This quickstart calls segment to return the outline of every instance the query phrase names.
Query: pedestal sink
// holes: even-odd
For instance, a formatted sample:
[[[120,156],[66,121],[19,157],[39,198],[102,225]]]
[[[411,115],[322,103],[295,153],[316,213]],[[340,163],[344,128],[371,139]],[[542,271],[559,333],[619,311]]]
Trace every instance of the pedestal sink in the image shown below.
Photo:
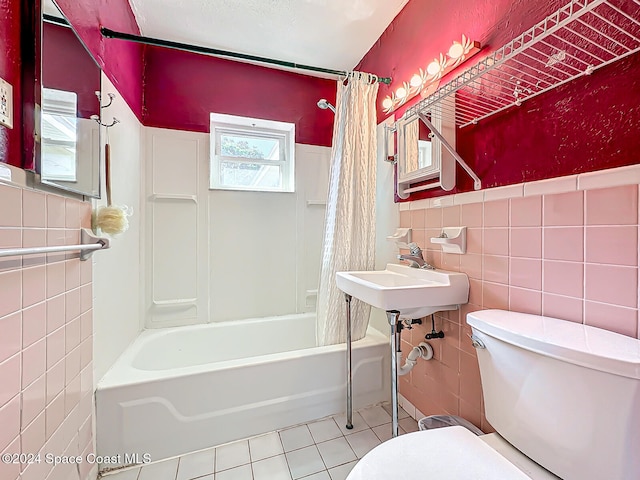
[[[400,332],[403,327],[401,319],[417,319],[439,311],[457,309],[460,304],[468,303],[469,289],[468,277],[464,273],[416,268],[395,264],[388,264],[384,270],[340,272],[336,272],[336,283],[339,289],[344,292],[347,303],[347,363],[348,375],[347,398],[347,428],[354,428],[351,422],[352,414],[351,392],[352,388],[350,348],[351,328],[350,308],[351,298],[354,297],[371,305],[385,310],[391,327],[391,341],[392,433],[394,437],[398,435],[398,398],[397,377],[398,357],[400,353]]]

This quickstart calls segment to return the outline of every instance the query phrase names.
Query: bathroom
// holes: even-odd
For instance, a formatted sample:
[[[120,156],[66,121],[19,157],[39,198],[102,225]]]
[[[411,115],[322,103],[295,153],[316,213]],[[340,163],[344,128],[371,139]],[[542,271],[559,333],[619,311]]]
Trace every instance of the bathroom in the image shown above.
[[[280,37],[257,51],[226,22],[215,26],[237,43],[185,36],[198,14],[185,15],[186,4],[146,0],[54,0],[100,68],[89,90],[103,125],[98,146],[100,193],[79,194],[38,182],[34,174],[34,86],[35,26],[40,18],[40,2],[12,1],[0,3],[0,78],[13,87],[8,99],[13,121],[0,120],[0,250],[79,244],[81,228],[91,229],[96,212],[107,204],[104,164],[108,142],[113,203],[128,206],[128,230],[109,239],[109,246],[81,262],[77,252],[0,257],[0,455],[0,476],[4,480],[119,480],[344,479],[365,454],[391,437],[393,426],[388,319],[382,309],[352,304],[360,339],[353,342],[353,429],[346,429],[345,343],[315,347],[316,319],[336,114],[331,109],[338,106],[336,75],[251,63],[104,36],[99,28],[334,69],[369,72],[392,83],[377,83],[373,176],[367,184],[376,231],[355,246],[353,255],[369,252],[366,267],[351,265],[348,270],[382,270],[409,250],[386,238],[406,228],[427,262],[439,270],[466,274],[469,298],[456,309],[440,310],[401,332],[403,359],[434,330],[445,336],[427,340],[434,356],[398,378],[400,436],[418,429],[416,421],[430,415],[456,415],[489,434],[495,430],[486,415],[480,370],[467,315],[492,309],[553,317],[639,339],[638,126],[640,122],[640,6],[636,0],[584,1],[490,0],[441,3],[430,0],[301,2],[301,12],[316,12],[308,29],[317,42],[300,55],[290,53],[303,39]],[[595,5],[601,17],[610,4],[627,13],[613,15],[629,32],[613,40],[628,45],[617,59],[480,121],[456,129],[452,153],[441,140],[435,154],[451,168],[436,189],[398,173],[399,122],[405,114],[461,72],[481,62],[568,3]],[[230,120],[294,124],[294,142],[281,144],[295,155],[294,188],[282,192],[211,189],[210,162],[216,126]],[[466,253],[446,253],[437,241],[445,229],[466,226]],[[270,13],[255,1],[233,11],[232,20],[247,18],[247,29],[267,28],[260,17]],[[464,46],[465,56],[437,78],[427,72],[435,59],[448,60],[452,41]],[[513,97],[527,97],[538,84],[502,75]],[[192,359],[197,353],[230,352],[214,373],[206,370],[209,359]],[[283,10],[270,31],[293,32],[297,22],[286,23],[286,2],[275,2]],[[559,50],[548,62],[558,76],[565,68]],[[432,81],[420,94],[413,87],[414,74]],[[331,28],[348,35],[348,50]],[[471,109],[458,94],[458,112]],[[153,391],[161,375],[172,381]],[[180,22],[184,37],[169,28]],[[324,58],[317,45],[337,56]],[[196,366],[170,366],[175,359]],[[589,12],[583,22],[602,20]],[[333,108],[318,108],[322,98]],[[45,454],[60,458],[57,466]]]

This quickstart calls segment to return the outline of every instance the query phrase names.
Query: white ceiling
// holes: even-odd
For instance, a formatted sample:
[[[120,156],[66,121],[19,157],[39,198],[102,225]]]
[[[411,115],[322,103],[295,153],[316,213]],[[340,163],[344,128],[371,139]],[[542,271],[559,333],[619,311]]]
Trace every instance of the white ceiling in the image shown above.
[[[44,0],[42,8],[44,13],[55,17],[62,18],[64,19],[64,17],[61,13],[58,8],[53,2],[52,0]]]
[[[354,68],[409,0],[129,0],[140,29],[144,36],[164,39],[331,69],[349,70]]]

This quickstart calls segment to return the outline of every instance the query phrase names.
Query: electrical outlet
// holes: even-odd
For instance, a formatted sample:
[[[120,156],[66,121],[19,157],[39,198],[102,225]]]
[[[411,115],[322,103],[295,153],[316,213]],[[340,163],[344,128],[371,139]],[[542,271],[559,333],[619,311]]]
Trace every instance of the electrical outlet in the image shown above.
[[[13,92],[12,85],[0,78],[0,124],[4,125],[9,128],[13,128]]]

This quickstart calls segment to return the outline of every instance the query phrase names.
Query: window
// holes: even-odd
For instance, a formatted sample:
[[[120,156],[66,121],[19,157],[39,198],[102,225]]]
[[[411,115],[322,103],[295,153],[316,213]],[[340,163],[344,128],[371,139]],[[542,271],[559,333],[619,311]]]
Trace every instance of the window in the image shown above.
[[[294,149],[295,125],[289,123],[211,113],[210,189],[286,192],[294,192]]]

